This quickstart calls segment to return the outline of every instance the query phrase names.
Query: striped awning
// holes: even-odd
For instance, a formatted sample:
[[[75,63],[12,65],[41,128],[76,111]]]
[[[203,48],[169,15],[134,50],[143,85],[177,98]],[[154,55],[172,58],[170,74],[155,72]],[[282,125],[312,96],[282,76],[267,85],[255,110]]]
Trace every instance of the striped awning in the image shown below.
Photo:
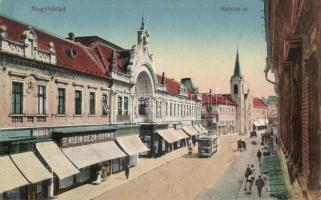
[[[118,137],[116,139],[118,143],[125,152],[130,155],[133,155],[148,151],[149,149],[145,146],[141,140],[138,135],[132,135],[128,136]]]
[[[0,193],[1,193],[12,190],[13,189],[18,188],[22,186],[28,185],[29,183],[19,171],[16,167],[15,165],[12,161],[9,156],[1,156],[0,159]]]
[[[57,144],[52,141],[37,143],[36,148],[42,157],[54,172],[57,176],[59,179],[63,179],[73,175],[79,173],[79,171],[67,158],[61,150],[57,145]]]
[[[184,133],[182,129],[177,129],[177,130],[173,128],[168,128],[170,129],[164,129],[155,131],[167,142],[170,143],[176,142],[182,139],[188,138],[188,136]]]
[[[32,184],[40,182],[51,178],[51,174],[40,161],[33,152],[23,152],[25,153],[21,153],[10,155],[12,160],[16,165],[20,171],[26,178]]]
[[[199,134],[205,134],[205,132],[197,125],[193,125],[193,127],[197,130]]]
[[[192,126],[185,126],[181,128],[188,134],[188,135],[193,136],[201,134]]]
[[[63,148],[62,150],[65,154],[78,169],[79,169],[92,165],[110,160],[126,156],[126,154],[118,147],[114,141],[110,141],[106,142],[103,142],[85,145]]]
[[[205,132],[203,133],[208,133],[208,130],[205,128],[200,124],[197,126],[201,127],[199,128]]]

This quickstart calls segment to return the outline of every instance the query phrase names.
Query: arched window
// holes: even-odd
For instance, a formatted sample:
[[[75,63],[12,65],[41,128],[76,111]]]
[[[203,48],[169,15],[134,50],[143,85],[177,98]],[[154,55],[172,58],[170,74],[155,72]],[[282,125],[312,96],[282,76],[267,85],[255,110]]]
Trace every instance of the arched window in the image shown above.
[[[234,94],[238,94],[238,87],[235,83],[234,88]]]

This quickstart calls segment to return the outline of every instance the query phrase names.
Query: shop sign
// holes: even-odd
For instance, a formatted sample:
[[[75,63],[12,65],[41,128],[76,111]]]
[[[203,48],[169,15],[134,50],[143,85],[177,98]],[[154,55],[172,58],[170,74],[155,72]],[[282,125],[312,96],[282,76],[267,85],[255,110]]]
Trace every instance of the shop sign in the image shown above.
[[[102,132],[104,133],[95,133],[79,135],[65,136],[61,138],[61,146],[63,147],[74,146],[84,144],[100,142],[104,141],[113,140],[115,137],[114,132],[110,132],[106,133]]]

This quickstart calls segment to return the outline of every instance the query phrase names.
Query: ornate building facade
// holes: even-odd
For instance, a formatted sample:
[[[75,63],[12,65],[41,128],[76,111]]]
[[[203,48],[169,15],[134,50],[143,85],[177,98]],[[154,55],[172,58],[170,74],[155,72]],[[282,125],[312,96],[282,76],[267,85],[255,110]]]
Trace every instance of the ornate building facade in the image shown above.
[[[185,145],[188,139],[193,139],[207,131],[200,126],[201,114],[201,97],[189,78],[176,81],[161,75],[157,75],[153,57],[149,49],[149,33],[143,23],[138,31],[138,42],[130,49],[126,49],[96,36],[76,37],[75,33],[69,33],[67,38],[60,37],[18,21],[0,16],[0,152],[1,166],[0,179],[9,181],[0,184],[0,198],[11,198],[34,199],[41,196],[45,198],[77,186],[95,180],[97,172],[104,166],[108,166],[113,174],[123,170],[124,163],[134,167],[140,155],[158,156]]]

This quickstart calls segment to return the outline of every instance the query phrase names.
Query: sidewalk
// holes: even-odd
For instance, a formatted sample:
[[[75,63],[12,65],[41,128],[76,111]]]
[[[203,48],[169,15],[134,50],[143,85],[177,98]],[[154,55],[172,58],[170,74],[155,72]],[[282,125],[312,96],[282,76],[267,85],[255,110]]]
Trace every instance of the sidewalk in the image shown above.
[[[187,147],[183,147],[158,158],[140,158],[136,167],[130,168],[130,176],[128,180],[126,178],[124,172],[116,173],[118,174],[113,174],[107,178],[107,181],[97,185],[89,183],[73,189],[69,191],[63,193],[55,197],[54,199],[65,200],[75,200],[73,199],[82,200],[86,200],[91,199],[97,196],[118,186],[126,183],[146,173],[180,157],[187,153]]]

